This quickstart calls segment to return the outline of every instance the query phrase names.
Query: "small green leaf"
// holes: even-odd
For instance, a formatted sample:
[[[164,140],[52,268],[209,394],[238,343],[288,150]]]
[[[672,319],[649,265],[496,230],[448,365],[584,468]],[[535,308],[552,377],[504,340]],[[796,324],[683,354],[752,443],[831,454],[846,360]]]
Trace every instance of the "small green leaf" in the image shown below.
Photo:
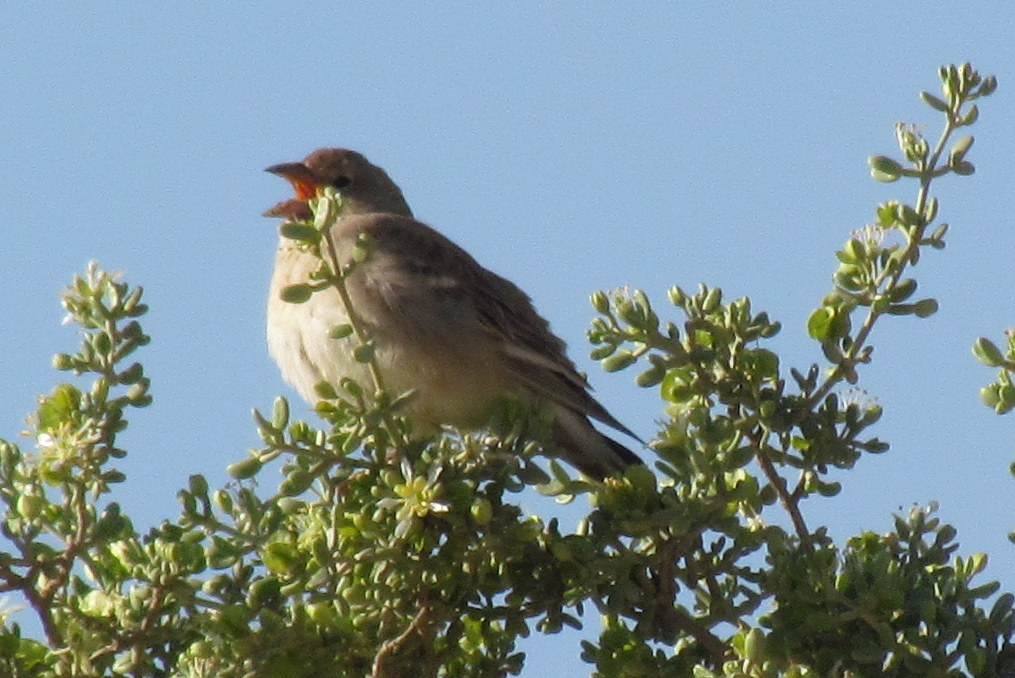
[[[314,229],[319,233],[328,229],[337,217],[341,207],[340,200],[335,194],[324,193],[318,196],[313,205],[314,219]]]
[[[972,136],[965,136],[957,141],[953,146],[949,155],[950,161],[953,165],[962,161],[975,140]]]
[[[932,298],[928,298],[919,301],[914,304],[914,313],[921,318],[926,318],[937,312],[939,307],[938,302]]]
[[[807,329],[810,336],[815,339],[820,341],[824,341],[835,336],[841,336],[836,333],[837,317],[839,313],[838,309],[833,307],[826,306],[817,309],[810,314],[807,323]]]
[[[294,570],[299,566],[300,562],[299,552],[292,544],[281,542],[275,542],[270,544],[266,547],[262,557],[264,564],[270,571],[280,574],[286,574]]]
[[[602,360],[612,355],[617,350],[617,346],[611,343],[607,343],[597,347],[590,351],[590,358],[597,361]]]
[[[715,311],[721,302],[722,296],[722,290],[719,288],[713,288],[705,294],[701,307],[704,313],[711,313]]]
[[[624,369],[637,361],[637,357],[629,350],[622,350],[617,352],[613,355],[601,361],[603,369],[608,372],[614,372]]]
[[[316,243],[320,238],[320,232],[312,226],[301,222],[285,222],[279,228],[280,235],[286,238],[312,244]]]
[[[66,423],[70,423],[74,415],[78,410],[81,398],[81,393],[76,387],[67,383],[56,386],[51,395],[42,398],[37,411],[39,429],[46,430],[54,430]]]
[[[374,360],[376,349],[375,345],[371,342],[367,342],[358,346],[353,349],[353,357],[357,362],[365,364]]]
[[[117,539],[125,532],[132,529],[131,521],[126,517],[121,514],[119,506],[115,503],[111,503],[96,522],[92,532],[92,537],[97,540],[104,541],[108,541]]]
[[[71,370],[74,366],[74,359],[68,354],[64,353],[60,353],[53,356],[52,367],[57,370],[64,371]]]
[[[979,111],[977,105],[972,105],[965,115],[960,120],[958,125],[965,126],[971,125],[976,122],[979,116]]]
[[[231,464],[226,468],[229,475],[236,479],[246,479],[255,475],[260,471],[262,464],[259,459],[252,457]]]
[[[858,292],[862,291],[868,287],[868,282],[864,271],[856,266],[842,264],[833,276],[834,282],[844,290],[851,292]]]
[[[944,247],[943,238],[947,232],[949,225],[946,223],[942,223],[934,230],[930,237],[933,245],[940,248]]]
[[[314,481],[314,476],[305,470],[297,468],[290,472],[282,482],[279,487],[280,493],[287,496],[297,496],[307,490]]]
[[[896,222],[903,225],[911,228],[923,225],[922,217],[909,205],[900,203],[896,207]]]
[[[988,617],[992,625],[997,625],[1006,617],[1012,615],[1013,604],[1015,604],[1015,596],[1010,593],[1005,593],[998,597],[991,609]]]
[[[120,383],[126,385],[130,385],[138,383],[144,375],[143,367],[138,363],[134,363],[119,374],[117,378]]]
[[[684,404],[692,400],[697,394],[687,381],[688,376],[684,369],[671,369],[667,373],[660,387],[660,392],[663,398],[671,403]]]
[[[304,303],[309,300],[314,290],[309,284],[301,283],[288,286],[282,289],[279,296],[284,302],[297,304]]]
[[[686,303],[687,297],[686,293],[678,286],[675,286],[669,289],[667,295],[671,303],[675,306],[681,307]]]
[[[636,385],[643,387],[651,387],[660,383],[665,376],[666,370],[660,365],[655,365],[639,374],[635,379]]]
[[[114,484],[121,483],[126,481],[126,475],[120,471],[112,470],[102,472],[101,477],[102,481],[108,484]]]
[[[1000,400],[1000,384],[993,383],[980,389],[979,394],[982,402],[989,407],[996,408],[996,407]],[[1013,463],[1012,470],[1014,476],[1015,474],[1015,463]]]
[[[42,496],[37,494],[21,494],[18,498],[15,505],[17,513],[22,517],[29,519],[33,519],[38,517],[47,503],[46,499]]]
[[[923,90],[920,95],[922,100],[937,111],[944,112],[948,111],[948,104],[939,98]]]
[[[743,647],[744,657],[751,662],[759,666],[764,662],[766,658],[764,654],[765,646],[765,638],[762,632],[756,627],[748,631],[743,640]]]
[[[899,316],[910,315],[915,313],[915,304],[890,304],[881,308],[882,311],[890,315]]]
[[[868,257],[867,246],[857,238],[851,238],[846,243],[842,251],[846,258],[839,256],[841,262],[849,264],[856,264],[869,258]]]
[[[342,339],[351,335],[355,331],[352,325],[348,323],[333,325],[329,331],[329,337],[333,339]]]
[[[914,279],[910,278],[901,281],[893,288],[888,293],[888,297],[891,302],[896,303],[904,301],[910,297],[917,290],[917,283]]]
[[[219,489],[213,493],[213,500],[218,508],[225,513],[230,513],[233,509],[233,503],[231,495],[227,491]]]
[[[961,176],[967,176],[972,175],[975,171],[975,166],[971,162],[963,160],[959,162],[952,164],[951,168],[953,172]]]
[[[963,655],[963,661],[967,670],[974,676],[986,675],[987,661],[988,654],[986,648],[976,647],[972,647]]]
[[[816,480],[816,489],[819,495],[826,497],[832,497],[838,495],[841,490],[841,483],[837,482],[827,482]]]
[[[873,155],[868,158],[868,162],[871,168],[871,175],[875,180],[888,183],[899,179],[903,171],[903,167],[896,161],[884,155]]]
[[[353,397],[358,399],[364,396],[363,390],[359,383],[352,379],[348,378],[342,378],[340,381],[340,386]]]
[[[895,223],[895,208],[898,203],[893,201],[894,202],[883,203],[878,206],[876,213],[879,225],[885,228],[891,228]]]
[[[877,454],[884,453],[890,449],[890,445],[876,438],[874,438],[864,442],[862,448],[869,452]]]
[[[284,429],[288,424],[290,416],[290,411],[288,401],[283,397],[277,397],[273,403],[272,418],[271,425],[277,430]]]
[[[199,474],[194,474],[189,477],[189,491],[196,496],[201,497],[208,494],[209,486],[207,481],[203,475]]]
[[[1004,357],[998,347],[992,342],[984,337],[979,337],[971,348],[974,355],[978,360],[986,365],[993,367],[1002,366],[1005,362]]]
[[[481,526],[485,526],[489,524],[493,517],[493,507],[490,501],[484,498],[475,499],[470,508],[470,513],[474,521]]]
[[[742,355],[743,367],[755,376],[764,379],[774,379],[778,376],[779,364],[779,358],[775,353],[766,349],[757,348],[759,349],[745,349]]]
[[[322,400],[332,400],[337,399],[338,395],[334,387],[330,382],[324,381],[319,381],[314,384],[315,395]]]
[[[1015,387],[1011,383],[1000,385],[997,390],[998,397],[997,402],[994,406],[995,412],[999,414],[1005,414],[1015,408]]]

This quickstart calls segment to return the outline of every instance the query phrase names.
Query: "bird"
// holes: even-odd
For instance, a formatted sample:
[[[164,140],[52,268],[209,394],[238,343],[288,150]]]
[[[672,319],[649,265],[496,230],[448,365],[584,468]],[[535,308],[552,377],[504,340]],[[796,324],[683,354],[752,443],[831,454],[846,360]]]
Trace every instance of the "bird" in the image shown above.
[[[398,185],[381,169],[354,150],[323,147],[299,161],[272,165],[265,170],[289,181],[296,195],[269,208],[263,215],[295,222],[312,218],[310,201],[328,186],[341,196],[341,210],[329,233],[340,261],[349,261],[365,233],[370,253],[346,278],[346,290],[358,320],[374,347],[374,357],[386,391],[392,395],[413,392],[398,414],[410,420],[414,430],[435,430],[448,426],[468,431],[485,428],[502,399],[512,399],[527,407],[549,408],[552,454],[561,457],[585,475],[598,480],[621,474],[627,467],[643,463],[637,454],[593,427],[592,418],[640,442],[639,438],[591,395],[591,387],[566,354],[566,344],[550,330],[548,322],[538,314],[529,296],[513,283],[480,265],[470,254],[433,228],[415,219]],[[335,338],[330,329],[349,322],[341,297],[333,287],[318,291],[303,303],[289,303],[279,296],[287,286],[305,284],[321,263],[316,254],[281,236],[269,287],[266,343],[285,380],[312,405],[321,399],[314,386],[321,381],[337,386],[344,377],[354,379],[366,390],[373,384],[367,365],[355,359],[356,337]]]

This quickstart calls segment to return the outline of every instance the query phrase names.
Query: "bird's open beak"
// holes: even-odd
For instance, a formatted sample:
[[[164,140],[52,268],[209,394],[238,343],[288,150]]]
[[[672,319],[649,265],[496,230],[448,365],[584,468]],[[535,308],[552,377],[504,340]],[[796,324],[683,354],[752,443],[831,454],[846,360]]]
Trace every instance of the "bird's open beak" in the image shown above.
[[[267,167],[265,171],[278,175],[288,180],[295,190],[295,198],[278,203],[264,212],[264,216],[285,218],[295,220],[303,220],[311,218],[311,214],[307,201],[317,195],[317,183],[313,174],[303,163],[282,163]]]
[[[306,200],[315,196],[317,191],[317,183],[313,174],[306,166],[301,163],[282,163],[268,167],[265,171],[281,176],[289,181],[293,186],[295,190],[297,199]]]

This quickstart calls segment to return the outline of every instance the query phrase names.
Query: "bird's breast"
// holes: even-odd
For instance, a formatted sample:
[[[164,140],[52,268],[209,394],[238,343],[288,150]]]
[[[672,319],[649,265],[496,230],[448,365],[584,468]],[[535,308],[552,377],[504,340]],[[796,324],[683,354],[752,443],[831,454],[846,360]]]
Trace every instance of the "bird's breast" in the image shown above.
[[[414,390],[415,394],[403,413],[419,426],[451,425],[469,428],[485,425],[496,402],[511,391],[497,353],[482,333],[477,333],[473,314],[461,299],[429,289],[382,252],[373,252],[345,281],[356,319],[375,347],[374,353],[386,391],[395,395]],[[333,327],[350,322],[340,295],[334,288],[315,292],[306,302],[297,304],[282,301],[278,296],[286,286],[307,282],[320,261],[313,255],[283,245],[279,250],[269,292],[267,337],[270,352],[288,383],[310,402],[318,401],[314,385],[324,380],[342,391],[340,383],[345,377],[357,381],[367,394],[373,392],[374,382],[368,366],[357,361],[352,354],[361,340],[354,334],[338,340],[330,335]]]

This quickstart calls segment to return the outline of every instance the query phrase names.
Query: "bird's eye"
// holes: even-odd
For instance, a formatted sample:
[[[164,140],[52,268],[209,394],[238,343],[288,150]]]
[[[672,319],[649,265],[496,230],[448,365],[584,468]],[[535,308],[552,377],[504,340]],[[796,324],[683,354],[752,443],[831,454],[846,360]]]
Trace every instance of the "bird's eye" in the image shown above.
[[[332,186],[337,189],[341,189],[347,187],[351,183],[351,179],[347,176],[340,176],[332,182]]]

